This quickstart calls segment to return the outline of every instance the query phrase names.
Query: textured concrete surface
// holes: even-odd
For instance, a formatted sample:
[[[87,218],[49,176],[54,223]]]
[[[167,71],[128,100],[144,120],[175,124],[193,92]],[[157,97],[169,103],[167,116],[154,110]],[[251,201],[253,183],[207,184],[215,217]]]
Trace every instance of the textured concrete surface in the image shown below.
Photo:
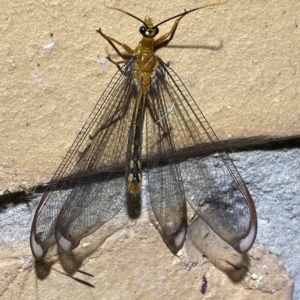
[[[247,184],[256,204],[258,215],[258,229],[257,242],[264,246],[279,257],[287,271],[288,275],[284,273],[280,263],[275,257],[270,258],[267,249],[259,250],[261,256],[269,262],[273,273],[271,277],[264,276],[263,286],[269,286],[268,294],[274,284],[273,279],[278,281],[277,274],[282,274],[280,285],[286,294],[291,293],[291,282],[285,280],[289,274],[295,281],[294,299],[298,299],[300,294],[299,254],[298,256],[300,230],[299,209],[299,168],[300,150],[296,148],[282,150],[248,151],[232,154],[231,156]],[[128,264],[131,271],[142,276],[147,276],[140,265],[147,261],[159,268],[160,263],[167,263],[159,270],[166,270],[167,274],[173,274],[174,270],[169,269],[173,263],[178,266],[184,264],[181,259],[172,256],[162,241],[158,233],[148,221],[143,221],[147,213],[147,197],[145,192],[144,212],[141,225],[127,224],[127,217],[123,216],[112,220],[112,224],[106,229],[101,229],[96,232],[96,246],[91,241],[91,237],[81,242],[79,250],[80,255],[73,255],[80,261],[79,266],[84,265],[84,271],[99,277],[103,271],[113,274],[118,274],[118,270]],[[0,228],[1,228],[1,262],[10,270],[4,285],[8,289],[6,293],[11,293],[17,289],[19,275],[23,268],[31,270],[22,281],[29,277],[35,282],[34,295],[39,292],[41,288],[37,288],[41,283],[37,280],[32,268],[32,261],[28,261],[30,254],[28,243],[31,220],[34,208],[39,199],[18,205],[9,204],[6,209],[2,208]],[[196,243],[197,254],[204,253],[209,261],[214,263],[218,270],[213,272],[213,278],[222,268],[222,263],[215,263],[219,260],[223,262],[235,257],[236,253],[228,252],[229,247],[219,246],[210,243],[207,248],[200,247],[209,243],[201,243],[201,232],[192,229],[192,237],[188,239],[186,246],[192,241],[199,241],[200,245]],[[105,264],[106,259],[108,265],[101,270],[94,272],[92,260],[95,255],[101,260],[94,265]],[[201,267],[198,271],[197,280],[192,276],[194,283],[199,291],[200,277],[206,274]],[[129,281],[125,274],[117,276],[117,286],[124,284]],[[255,254],[250,254],[250,258],[254,259],[253,266],[259,265],[259,272],[262,272],[261,258],[255,259]],[[216,258],[219,249],[227,248],[225,252],[230,254],[225,258]],[[123,258],[115,258],[123,252],[124,243],[117,240],[128,241],[126,248],[127,254],[123,254]],[[184,258],[193,263],[193,251],[186,251],[188,255]],[[110,258],[101,258],[103,252],[114,252]],[[225,279],[223,283],[229,290],[235,287]],[[137,261],[126,262],[127,255],[133,255]],[[101,244],[110,234],[113,242]],[[53,270],[50,279],[62,275]],[[179,285],[175,282],[173,287],[169,287],[172,292]],[[246,277],[253,273],[257,273],[256,268],[251,271]],[[145,248],[149,251],[145,257],[139,255],[144,255]],[[43,282],[47,287],[48,276]],[[93,295],[93,289],[85,288]],[[57,256],[50,256],[53,260],[57,260]],[[104,284],[96,281],[98,287]],[[257,245],[255,249],[262,249]],[[153,259],[152,255],[159,255]],[[161,258],[158,253],[163,253]],[[205,259],[204,266],[208,263]],[[151,266],[146,266],[146,271]],[[109,250],[112,244],[113,250]],[[147,280],[154,281],[148,277]],[[8,283],[14,285],[9,287]]]
[[[1,19],[0,66],[3,75],[0,84],[0,134],[1,138],[0,157],[0,191],[16,191],[23,185],[29,187],[39,183],[48,182],[115,71],[115,65],[106,66],[103,59],[114,52],[96,31],[100,26],[105,33],[135,48],[140,38],[138,22],[119,12],[105,9],[101,1],[53,1],[43,2],[15,0],[1,3],[0,7],[3,12]],[[190,91],[220,139],[263,136],[280,137],[299,135],[299,82],[300,66],[298,62],[300,55],[298,22],[300,5],[299,0],[291,0],[283,2],[230,1],[225,5],[198,11],[183,18],[170,48],[160,49],[158,54],[174,68]],[[152,16],[155,22],[159,22],[184,10],[202,5],[205,1],[152,1],[142,5],[129,1],[107,2],[127,10],[143,19],[147,15]],[[168,31],[172,24],[165,24],[160,27],[160,33]]]
[[[293,282],[289,277],[282,263],[276,256],[271,254],[263,247],[256,244],[247,255],[239,255],[220,241],[215,240],[212,232],[208,233],[196,224],[185,249],[181,252],[179,257],[173,256],[164,244],[155,228],[145,221],[129,223],[104,242],[105,235],[99,236],[99,232],[86,239],[72,256],[56,255],[50,255],[45,264],[34,267],[32,259],[28,258],[28,247],[20,249],[20,246],[11,249],[6,258],[1,258],[1,270],[5,272],[1,277],[1,299],[159,299],[215,299],[244,299],[275,300],[292,299]],[[193,246],[193,234],[203,241],[197,244],[206,249],[209,259],[203,256],[198,247]],[[201,294],[203,275],[208,283],[205,295]],[[5,255],[5,251],[1,251],[1,256]]]
[[[300,188],[299,184],[300,172],[299,168],[300,162],[300,148],[293,149],[288,149],[265,151],[252,151],[235,154],[231,156],[248,186],[256,204],[259,222],[258,221],[259,230],[258,228],[257,242],[261,243],[265,246],[273,253],[277,254],[283,261],[291,277],[295,279],[295,290],[294,299],[300,299],[300,274],[299,272],[300,258],[298,254],[300,245],[300,211],[299,206],[300,198],[299,194]]]

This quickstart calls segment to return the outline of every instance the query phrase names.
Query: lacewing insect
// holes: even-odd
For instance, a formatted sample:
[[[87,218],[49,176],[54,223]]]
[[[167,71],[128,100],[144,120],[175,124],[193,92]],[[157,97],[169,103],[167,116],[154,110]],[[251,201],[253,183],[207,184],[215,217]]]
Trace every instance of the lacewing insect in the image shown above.
[[[154,214],[160,226],[160,232],[167,245],[173,253],[177,253],[184,243],[187,230],[187,202],[202,219],[222,238],[239,252],[244,253],[250,249],[256,237],[257,221],[255,206],[246,185],[196,103],[179,77],[171,67],[155,54],[157,50],[168,45],[173,38],[179,23],[184,16],[200,9],[225,4],[225,2],[210,4],[186,11],[154,25],[148,16],[143,20],[121,9],[104,5],[109,9],[123,13],[139,21],[142,25],[139,30],[142,36],[140,43],[135,49],[103,33],[101,29],[97,31],[112,47],[123,60],[118,62],[108,59],[116,65],[118,69],[53,177],[36,210],[31,229],[30,242],[33,255],[37,259],[44,258],[50,246],[56,243],[62,250],[69,252],[78,246],[82,238],[92,233],[119,212],[128,200],[134,202],[141,200],[141,185],[143,176],[147,179],[150,199]],[[160,25],[175,19],[170,31],[155,39]],[[123,55],[118,47],[126,51]],[[218,155],[206,155],[211,152]]]

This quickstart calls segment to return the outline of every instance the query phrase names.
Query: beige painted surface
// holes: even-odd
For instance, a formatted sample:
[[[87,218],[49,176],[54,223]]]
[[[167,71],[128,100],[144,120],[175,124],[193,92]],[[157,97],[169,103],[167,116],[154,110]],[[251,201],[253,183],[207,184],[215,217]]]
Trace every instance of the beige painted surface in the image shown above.
[[[15,0],[0,2],[1,15],[0,66],[2,73],[0,87],[0,191],[8,190],[13,191],[19,190],[21,185],[29,186],[49,181],[108,82],[117,69],[111,64],[104,70],[99,62],[114,50],[95,32],[100,26],[105,33],[135,47],[140,39],[138,22],[116,11],[106,9],[101,1],[51,1]],[[220,139],[260,136],[280,137],[298,135],[300,114],[299,101],[299,85],[300,30],[299,26],[300,4],[299,0],[279,1],[231,1],[226,5],[195,12],[183,18],[171,47],[158,52],[165,61],[170,61],[172,66],[186,84]],[[147,14],[156,22],[204,3],[199,1],[149,1],[145,3],[130,1],[109,2],[127,10],[142,18]],[[55,47],[48,52],[43,48],[53,42]],[[165,32],[172,24],[161,26],[160,32]]]
[[[2,300],[69,299],[86,299],[125,300],[129,299],[146,300],[154,299],[171,300],[191,299],[216,300],[291,300],[293,292],[293,281],[289,277],[282,263],[276,256],[271,254],[262,246],[255,244],[247,254],[240,255],[203,226],[191,226],[185,247],[179,256],[172,255],[160,237],[155,227],[143,218],[136,222],[131,221],[107,239],[104,228],[85,238],[74,252],[74,255],[67,256],[62,254],[58,255],[54,248],[45,263],[35,268],[28,244],[22,245],[13,245],[8,249],[0,249],[0,269],[0,295]],[[110,221],[111,230],[121,226],[120,219],[115,218]],[[203,275],[207,278],[208,286],[204,296],[201,292]],[[198,239],[192,238],[194,233]]]

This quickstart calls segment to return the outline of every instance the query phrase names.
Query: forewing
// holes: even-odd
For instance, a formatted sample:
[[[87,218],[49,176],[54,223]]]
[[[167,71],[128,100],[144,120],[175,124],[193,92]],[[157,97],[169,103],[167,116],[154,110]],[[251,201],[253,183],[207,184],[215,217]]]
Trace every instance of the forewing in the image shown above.
[[[150,200],[154,214],[160,226],[160,232],[166,243],[173,253],[177,253],[184,243],[187,229],[187,210],[182,181],[180,168],[176,161],[176,149],[174,143],[175,140],[173,126],[174,108],[174,103],[167,90],[172,86],[167,85],[165,76],[162,73],[163,69],[160,66],[156,68],[151,85],[148,92],[148,99],[145,114],[145,138],[147,175]]]
[[[102,95],[82,129],[59,167],[41,200],[35,214],[31,231],[31,248],[35,258],[42,258],[47,252],[49,247],[56,242],[66,251],[70,251],[78,245],[81,239],[97,229],[116,214],[123,207],[125,200],[125,163],[128,135],[134,102],[133,103],[134,94],[131,74],[133,59],[132,59],[116,73]]]
[[[255,240],[257,228],[256,210],[250,194],[240,175],[199,108],[176,73],[160,60],[160,66],[156,68],[154,79],[149,91],[148,119],[146,124],[147,132],[147,158],[148,176],[151,201],[155,215],[167,240],[172,241],[172,234],[180,241],[183,237],[182,229],[185,217],[185,201],[186,199],[198,215],[222,238],[238,251],[242,253],[248,251]],[[173,105],[174,109],[170,110]]]
[[[185,240],[187,225],[187,211],[179,165],[175,163],[174,159],[175,153],[173,152],[172,141],[167,137],[163,137],[164,134],[155,123],[149,112],[146,115],[146,157],[148,186],[150,199],[154,214],[160,226],[162,236],[170,249],[175,254],[181,248]],[[167,124],[167,121],[162,122]]]

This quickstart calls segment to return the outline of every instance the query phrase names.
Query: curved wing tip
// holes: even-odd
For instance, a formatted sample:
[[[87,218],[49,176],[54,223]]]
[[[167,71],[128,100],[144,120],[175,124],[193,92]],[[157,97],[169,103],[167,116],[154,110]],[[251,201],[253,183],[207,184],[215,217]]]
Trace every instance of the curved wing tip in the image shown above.
[[[70,252],[74,249],[74,247],[71,241],[67,240],[64,236],[61,236],[57,242],[57,243],[62,250],[69,253]]]
[[[171,251],[175,254],[181,249],[185,241],[187,229],[187,223],[184,221],[183,221],[179,229],[172,237],[168,242],[171,248]]]
[[[256,220],[252,220],[249,231],[246,237],[245,238],[240,240],[239,243],[234,246],[234,249],[240,253],[242,253],[242,254],[250,250],[250,249],[255,241],[256,236],[257,232],[257,224]]]
[[[45,255],[44,251],[42,247],[36,240],[33,234],[31,234],[30,242],[32,254],[33,254],[34,258],[38,260],[43,258]]]

